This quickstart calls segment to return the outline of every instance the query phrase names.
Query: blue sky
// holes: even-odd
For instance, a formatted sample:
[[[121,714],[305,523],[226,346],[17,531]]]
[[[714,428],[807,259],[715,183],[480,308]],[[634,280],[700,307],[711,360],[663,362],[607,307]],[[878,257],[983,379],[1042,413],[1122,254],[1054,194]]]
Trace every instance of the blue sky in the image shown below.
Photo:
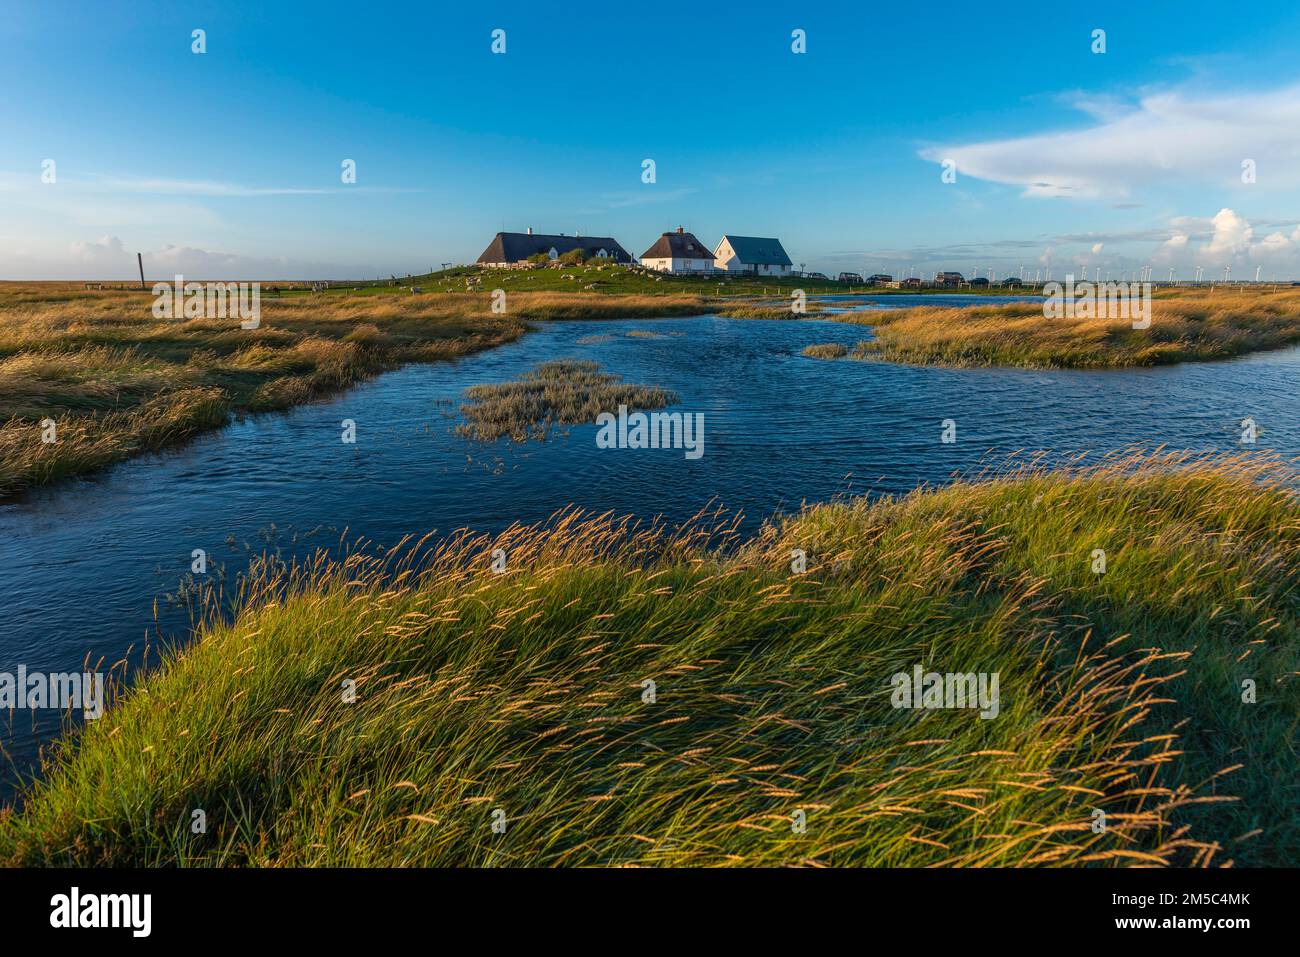
[[[847,3],[731,5],[367,4],[70,3],[5,0],[0,43],[0,278],[128,278],[140,250],[150,274],[234,278],[401,275],[446,262],[472,261],[499,229],[612,235],[637,256],[664,230],[683,225],[711,245],[724,233],[779,236],[795,262],[817,270],[1015,272],[1051,268],[1058,277],[1084,266],[1113,274],[1151,263],[1157,275],[1216,274],[1300,277],[1300,7],[1291,2],[1090,3],[1071,10],[1036,4],[929,4],[885,10]],[[506,54],[491,53],[491,31],[506,30]],[[793,29],[806,30],[807,53],[791,52]],[[344,159],[356,161],[356,184],[339,181]],[[206,53],[191,52],[194,29],[206,30]],[[1106,30],[1106,53],[1092,53],[1094,29]],[[640,181],[646,158],[656,161],[656,183]],[[941,181],[944,159],[955,162],[956,182]],[[53,159],[55,182],[42,182],[43,162]],[[1254,182],[1241,182],[1246,159],[1254,160]]]

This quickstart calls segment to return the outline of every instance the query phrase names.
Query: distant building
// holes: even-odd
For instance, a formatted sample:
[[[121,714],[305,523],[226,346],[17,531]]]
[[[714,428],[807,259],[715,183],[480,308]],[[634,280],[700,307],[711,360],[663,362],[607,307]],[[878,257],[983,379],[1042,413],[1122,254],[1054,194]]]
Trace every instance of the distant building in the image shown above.
[[[861,275],[853,272],[841,272],[838,277],[838,281],[848,283],[863,283],[863,279]]]
[[[910,277],[899,281],[899,288],[922,288],[923,284],[921,279],[918,277]]]
[[[990,285],[988,278],[976,277],[969,280],[969,285],[973,288],[979,287],[986,288]]]
[[[874,274],[866,278],[866,283],[873,285],[885,285],[893,282],[893,276],[886,274]]]
[[[627,264],[632,262],[632,257],[617,241],[608,237],[590,237],[541,234],[534,234],[530,227],[526,233],[499,232],[477,260],[478,265],[494,267],[516,266],[527,261],[530,257],[541,254],[554,261],[566,253],[579,248],[585,251],[589,258]]]
[[[1022,281],[1018,278],[1014,277],[1008,277],[1001,282],[1001,286],[1008,288],[1017,288],[1023,285]]]
[[[726,272],[777,277],[793,275],[793,265],[778,239],[724,235],[714,253],[717,268]]]
[[[674,274],[708,274],[715,271],[715,256],[692,233],[686,232],[679,226],[676,232],[665,232],[640,258],[641,264],[648,269]]]
[[[958,272],[938,272],[935,279],[935,284],[939,286],[959,286],[965,281],[963,275]]]

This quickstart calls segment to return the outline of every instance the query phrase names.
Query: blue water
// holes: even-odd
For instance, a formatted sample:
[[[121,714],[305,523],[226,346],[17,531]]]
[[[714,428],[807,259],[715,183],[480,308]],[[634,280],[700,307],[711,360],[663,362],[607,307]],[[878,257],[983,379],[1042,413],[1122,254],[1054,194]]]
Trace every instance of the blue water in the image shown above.
[[[0,672],[79,670],[84,659],[114,662],[160,628],[163,638],[185,637],[188,617],[165,601],[189,570],[192,549],[201,548],[232,577],[255,551],[279,547],[286,556],[337,542],[344,531],[388,545],[408,534],[470,527],[491,532],[516,521],[537,522],[570,502],[592,509],[684,520],[712,500],[745,513],[749,530],[774,512],[847,492],[901,492],[1020,450],[1099,453],[1136,446],[1239,451],[1240,421],[1250,415],[1260,426],[1257,448],[1300,456],[1300,419],[1295,396],[1300,379],[1300,348],[1226,362],[1107,372],[918,368],[849,360],[823,361],[801,357],[802,346],[817,342],[854,343],[871,335],[867,328],[825,321],[752,321],[699,318],[548,323],[508,346],[450,363],[410,367],[387,374],[328,401],[237,422],[177,450],[124,463],[99,476],[39,491],[0,507]],[[590,358],[629,382],[662,386],[680,394],[677,410],[704,413],[705,455],[692,462],[679,450],[597,449],[594,424],[544,444],[479,446],[453,434],[455,414],[466,386],[513,379],[539,362],[562,357]],[[28,772],[40,746],[60,729],[58,713],[21,711],[0,726],[0,741],[17,769]],[[943,419],[957,422],[957,444],[939,441]],[[356,445],[341,443],[341,420],[356,421]],[[657,338],[629,338],[631,329],[656,332]],[[890,296],[885,307],[914,297]]]

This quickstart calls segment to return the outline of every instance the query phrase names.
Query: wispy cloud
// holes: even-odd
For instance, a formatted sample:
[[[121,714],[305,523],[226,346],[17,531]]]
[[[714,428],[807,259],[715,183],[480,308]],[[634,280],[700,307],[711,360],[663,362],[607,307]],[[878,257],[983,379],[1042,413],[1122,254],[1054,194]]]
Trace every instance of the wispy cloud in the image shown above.
[[[249,197],[291,195],[319,195],[335,191],[331,189],[295,187],[257,187],[225,182],[155,178],[132,179],[128,178],[97,178],[88,181],[89,185],[111,192],[146,193],[151,194],[214,197]]]
[[[314,196],[351,193],[403,193],[424,192],[418,188],[373,186],[346,184],[328,187],[269,185],[252,185],[223,181],[154,177],[130,177],[92,173],[64,174],[61,170],[57,182],[59,192],[73,192],[90,195],[111,196],[116,194],[219,198],[250,198],[276,196]],[[24,175],[10,171],[0,173],[0,192],[26,192],[36,195],[51,193],[50,184],[42,183],[38,171]]]
[[[1291,188],[1300,183],[1300,84],[1269,91],[1210,96],[1171,92],[1147,95],[1128,105],[1112,97],[1072,96],[1071,104],[1094,120],[1086,127],[1017,138],[931,146],[920,151],[922,158],[938,163],[953,160],[960,175],[1021,187],[1025,196],[1101,198],[1125,196],[1138,186],[1166,183],[1241,185],[1243,160],[1254,160],[1257,186]]]
[[[696,187],[685,187],[668,190],[660,189],[653,185],[647,185],[643,190],[614,194],[609,194],[602,198],[602,209],[620,209],[679,201],[698,192]]]
[[[360,186],[350,184],[333,187],[255,186],[218,181],[157,178],[94,177],[78,185],[87,185],[111,192],[140,193],[166,195],[228,198],[306,195],[310,196],[352,192],[375,193],[401,193],[422,191],[408,188]]]

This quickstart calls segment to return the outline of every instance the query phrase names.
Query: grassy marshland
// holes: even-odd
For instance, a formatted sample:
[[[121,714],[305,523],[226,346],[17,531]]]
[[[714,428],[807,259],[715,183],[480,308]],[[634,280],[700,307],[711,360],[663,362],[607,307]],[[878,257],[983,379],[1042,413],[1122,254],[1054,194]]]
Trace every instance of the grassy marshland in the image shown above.
[[[261,328],[244,331],[234,319],[155,319],[151,313],[152,296],[146,292],[81,290],[70,284],[0,284],[0,499],[25,488],[92,471],[135,454],[160,449],[227,422],[231,414],[285,409],[401,364],[451,359],[522,336],[529,320],[613,318],[697,314],[707,309],[699,297],[600,296],[552,293],[508,293],[508,312],[494,315],[487,294],[412,295],[408,292],[353,297],[344,294],[263,298]],[[55,443],[43,443],[41,421],[55,421]]]
[[[858,499],[812,508],[742,543],[707,515],[693,533],[634,527],[613,517],[558,516],[546,527],[407,544],[378,558],[372,545],[341,561],[253,577],[236,622],[211,626],[57,754],[19,812],[0,814],[0,860],[27,865],[1162,865],[1291,864],[1300,850],[1300,771],[1295,734],[1300,703],[1300,513],[1288,468],[1255,460],[1188,461],[1164,457],[1066,473],[1034,470],[873,503]],[[893,710],[889,677],[919,664],[934,671],[999,672],[1001,714],[990,721],[969,710]],[[807,574],[791,573],[791,550],[807,551]],[[1258,703],[1242,703],[1242,680],[1257,682]],[[1109,556],[1104,575],[1089,569],[1096,548]],[[505,572],[490,571],[494,548],[509,556]],[[205,810],[207,833],[192,833],[193,811]],[[1106,830],[1093,833],[1094,808],[1106,812]],[[491,830],[496,809],[508,820],[504,834]],[[344,682],[356,682],[356,702],[344,702]],[[791,828],[796,810],[807,817],[804,834]]]
[[[716,310],[716,314],[724,318],[770,320],[797,320],[803,318],[817,317],[821,310],[817,305],[810,305],[804,313],[796,313],[788,306],[772,306],[764,302],[754,302],[723,307]]]
[[[846,293],[851,287],[862,292],[863,284],[852,287],[835,281],[800,277],[781,278],[737,275],[667,275],[634,266],[603,264],[590,260],[581,264],[566,264],[544,268],[510,269],[464,266],[396,280],[403,287],[416,285],[428,292],[464,290],[471,281],[486,289],[568,292],[580,290],[622,295],[730,297],[787,296],[796,288],[802,288],[809,294]],[[365,295],[391,288],[394,279],[375,284],[362,284],[356,291]],[[352,289],[355,284],[348,283],[342,289]]]
[[[621,404],[631,410],[646,410],[662,408],[678,401],[676,394],[659,388],[624,384],[619,376],[602,372],[597,362],[585,360],[556,360],[541,364],[514,382],[473,386],[465,391],[467,401],[460,408],[466,421],[457,426],[458,434],[480,441],[492,441],[507,435],[515,442],[544,441],[556,427],[593,422],[601,412],[616,412]]]
[[[964,295],[983,295],[994,299],[1025,294],[1025,289],[989,288],[959,289],[936,287],[894,289],[801,276],[777,277],[736,274],[726,275],[666,275],[635,266],[621,266],[590,260],[583,263],[524,269],[460,266],[419,275],[355,283],[338,283],[340,291],[354,291],[363,295],[382,293],[395,287],[419,286],[427,292],[463,290],[472,280],[484,287],[540,291],[570,291],[590,287],[601,293],[665,296],[690,295],[713,297],[788,297],[793,290],[802,289],[810,295],[838,294],[905,295],[945,295],[957,291]],[[301,283],[297,288],[286,289],[285,295],[307,294]]]
[[[820,343],[806,346],[802,351],[802,356],[821,359],[837,359],[848,355],[848,347],[841,343]]]
[[[923,307],[842,316],[842,321],[874,326],[875,338],[859,344],[853,357],[926,365],[967,366],[1014,366],[1036,368],[1115,368],[1222,359],[1300,343],[1300,290],[1219,289],[1214,291],[1177,289],[1160,291],[1152,302],[1151,327],[1137,331],[1127,319],[1045,319],[1041,302],[959,308]]]

